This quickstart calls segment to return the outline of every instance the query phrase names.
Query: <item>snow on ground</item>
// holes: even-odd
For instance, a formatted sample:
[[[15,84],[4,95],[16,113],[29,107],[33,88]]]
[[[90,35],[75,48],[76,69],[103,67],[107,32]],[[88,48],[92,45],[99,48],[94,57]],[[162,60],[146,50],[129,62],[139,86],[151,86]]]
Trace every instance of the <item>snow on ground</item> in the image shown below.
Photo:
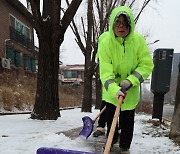
[[[93,151],[92,147],[88,146],[87,142],[88,141],[81,137],[75,139],[71,139],[63,134],[58,135],[57,132],[66,131],[75,128],[83,126],[82,117],[89,116],[93,119],[100,111],[93,108],[93,113],[82,113],[80,108],[75,109],[67,110],[61,110],[61,116],[57,121],[51,120],[45,121],[39,120],[35,120],[29,119],[30,115],[29,114],[17,115],[12,115],[0,116],[0,154],[35,154],[37,149],[41,147],[52,147],[64,149],[85,151],[88,152]],[[131,154],[158,154],[162,153],[169,154],[180,154],[180,148],[173,143],[167,136],[169,130],[162,127],[153,127],[152,123],[147,121],[152,117],[147,115],[141,114],[137,114],[135,117],[135,126],[133,142],[130,150]],[[93,137],[90,138],[93,140]]]

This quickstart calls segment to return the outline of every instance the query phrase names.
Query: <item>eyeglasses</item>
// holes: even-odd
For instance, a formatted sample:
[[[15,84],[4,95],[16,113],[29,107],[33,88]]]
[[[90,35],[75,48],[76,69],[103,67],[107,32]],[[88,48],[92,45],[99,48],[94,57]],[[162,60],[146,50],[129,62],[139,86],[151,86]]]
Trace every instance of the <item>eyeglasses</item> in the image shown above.
[[[115,23],[115,27],[120,27],[122,24],[123,27],[127,27],[127,24],[124,22],[117,20]]]

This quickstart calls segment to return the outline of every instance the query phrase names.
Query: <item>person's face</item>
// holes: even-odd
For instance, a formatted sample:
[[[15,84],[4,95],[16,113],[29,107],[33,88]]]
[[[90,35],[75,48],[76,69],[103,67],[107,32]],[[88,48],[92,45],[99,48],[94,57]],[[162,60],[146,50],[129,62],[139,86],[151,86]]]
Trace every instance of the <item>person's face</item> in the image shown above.
[[[127,36],[130,30],[130,27],[127,25],[126,24],[125,17],[122,15],[120,15],[120,16],[117,20],[114,25],[114,31],[115,35],[119,37],[123,37]]]

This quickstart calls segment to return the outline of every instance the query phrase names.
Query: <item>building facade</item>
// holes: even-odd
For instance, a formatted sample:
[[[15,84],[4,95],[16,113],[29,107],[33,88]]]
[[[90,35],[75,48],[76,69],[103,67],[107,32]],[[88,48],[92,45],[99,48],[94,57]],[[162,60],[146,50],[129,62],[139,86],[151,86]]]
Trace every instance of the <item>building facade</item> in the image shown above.
[[[0,3],[0,56],[0,73],[5,72],[14,72],[19,75],[23,74],[28,75],[35,75],[37,71],[37,58],[38,50],[34,45],[34,31],[33,27],[27,18],[16,8],[10,2],[5,0],[1,0]]]
[[[60,67],[59,80],[61,84],[74,84],[72,83],[79,84],[77,83],[82,84],[84,83],[84,65],[78,64],[74,64],[76,65],[61,65]]]

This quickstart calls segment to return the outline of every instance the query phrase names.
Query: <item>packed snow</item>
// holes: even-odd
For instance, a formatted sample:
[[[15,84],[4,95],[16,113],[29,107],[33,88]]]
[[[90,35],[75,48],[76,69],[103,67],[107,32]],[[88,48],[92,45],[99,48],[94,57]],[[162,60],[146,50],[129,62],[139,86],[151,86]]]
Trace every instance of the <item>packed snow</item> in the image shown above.
[[[38,148],[43,147],[59,148],[61,149],[76,150],[86,152],[93,152],[93,147],[86,143],[90,140],[92,143],[96,139],[91,135],[87,140],[84,138],[79,136],[77,131],[77,137],[72,139],[63,133],[58,133],[61,132],[66,131],[77,128],[83,126],[82,117],[87,116],[91,117],[93,119],[99,112],[99,110],[93,108],[92,113],[81,112],[81,108],[74,108],[76,109],[64,110],[60,111],[61,117],[56,120],[35,120],[29,119],[30,115],[28,114],[10,115],[0,116],[0,154],[35,154]],[[151,121],[151,116],[144,114],[136,114],[135,119],[135,124],[133,141],[130,150],[131,154],[159,154],[163,153],[168,154],[180,154],[180,147],[176,145],[173,141],[168,138],[169,128],[162,125],[158,126],[154,126]]]

